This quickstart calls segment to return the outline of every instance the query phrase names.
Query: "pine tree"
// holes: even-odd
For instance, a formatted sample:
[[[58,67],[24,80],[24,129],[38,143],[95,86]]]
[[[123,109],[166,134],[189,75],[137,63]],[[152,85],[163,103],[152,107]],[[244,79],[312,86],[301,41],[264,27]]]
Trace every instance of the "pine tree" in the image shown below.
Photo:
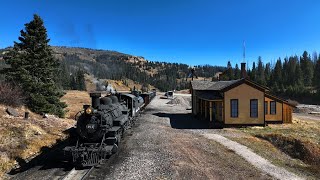
[[[21,35],[19,38],[19,42],[14,42],[14,47],[5,58],[6,63],[11,67],[4,70],[7,80],[18,84],[24,90],[27,97],[27,106],[33,111],[37,113],[48,113],[57,115],[61,117],[64,113],[65,103],[59,101],[63,94],[59,89],[55,82],[55,76],[59,67],[59,61],[53,57],[51,48],[48,44],[49,40],[47,36],[47,31],[44,26],[43,21],[38,15],[34,15],[33,20],[25,25],[25,30],[20,31]]]
[[[241,77],[241,72],[238,66],[238,64],[235,65],[234,78],[236,79],[240,79]]]
[[[77,69],[79,70],[76,72],[76,82],[78,87],[77,90],[81,90],[82,91],[86,90],[85,82],[84,73],[81,69]]]
[[[72,89],[71,84],[71,77],[70,73],[71,74],[69,69],[66,63],[62,61],[60,64],[60,67],[56,77],[56,82],[59,86],[61,88],[65,90],[67,90]]]
[[[270,63],[267,63],[265,67],[265,78],[268,85],[270,82],[271,71],[271,67]]]
[[[256,66],[254,61],[253,63],[251,72],[251,76],[250,77],[252,81],[256,81],[257,80],[256,77],[257,71]]]
[[[314,78],[313,83],[315,87],[320,88],[320,56],[316,62],[314,74]],[[318,91],[320,91],[319,89]]]
[[[257,82],[262,85],[266,85],[266,81],[265,77],[264,66],[262,62],[261,56],[259,56],[258,59],[258,65],[256,79]]]
[[[288,77],[289,71],[289,62],[287,57],[285,57],[284,60],[282,67],[282,80],[283,84],[288,85],[289,79],[291,77]],[[292,59],[291,57],[290,59]]]
[[[304,84],[305,86],[309,86],[312,85],[313,74],[314,72],[313,65],[310,57],[307,52],[308,51],[304,51],[303,55],[301,56],[303,57],[300,57],[301,68],[303,75]]]
[[[228,68],[226,74],[227,80],[233,80],[234,79],[234,75],[232,66],[230,61],[228,61],[227,68]]]
[[[272,72],[271,79],[273,80],[271,80],[273,83],[282,84],[282,65],[280,57],[277,61],[275,66]]]

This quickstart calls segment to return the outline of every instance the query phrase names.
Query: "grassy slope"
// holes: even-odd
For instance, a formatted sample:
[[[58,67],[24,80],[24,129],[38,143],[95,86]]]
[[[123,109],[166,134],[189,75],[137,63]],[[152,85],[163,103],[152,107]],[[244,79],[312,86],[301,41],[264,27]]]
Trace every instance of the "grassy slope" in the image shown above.
[[[15,108],[18,110],[20,117],[13,117],[6,114],[6,106],[0,104],[0,180],[5,172],[18,165],[16,159],[22,159],[27,160],[38,155],[43,147],[52,147],[57,141],[65,139],[68,135],[63,132],[74,125],[75,121],[71,119],[63,119],[50,116],[45,119],[41,116],[30,112],[30,118],[27,120],[23,119],[23,115],[25,111],[29,111],[26,107]],[[71,113],[79,110],[86,101],[86,93],[80,92],[74,92],[72,91],[67,93],[63,100],[67,102]],[[87,98],[89,98],[88,94]]]
[[[270,125],[264,128],[243,128],[239,130],[253,136],[234,137],[232,139],[251,148],[257,153],[277,165],[285,168],[309,179],[317,179],[320,175],[320,163],[317,158],[320,157],[320,121],[313,121],[294,118],[293,123],[291,124]]]

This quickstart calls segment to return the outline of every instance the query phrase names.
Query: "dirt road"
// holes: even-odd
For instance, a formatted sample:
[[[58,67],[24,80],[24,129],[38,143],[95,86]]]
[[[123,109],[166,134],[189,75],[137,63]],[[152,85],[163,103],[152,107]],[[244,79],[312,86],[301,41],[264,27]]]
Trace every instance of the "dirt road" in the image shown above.
[[[193,128],[201,129],[207,127],[206,123],[199,121],[194,121],[188,113],[192,112],[177,104],[166,104],[171,100],[156,98],[148,106],[133,129],[129,133],[121,145],[119,152],[108,161],[108,163],[93,171],[88,179],[273,179],[273,178],[257,169],[233,151],[226,148],[215,141],[207,139],[191,130]]]

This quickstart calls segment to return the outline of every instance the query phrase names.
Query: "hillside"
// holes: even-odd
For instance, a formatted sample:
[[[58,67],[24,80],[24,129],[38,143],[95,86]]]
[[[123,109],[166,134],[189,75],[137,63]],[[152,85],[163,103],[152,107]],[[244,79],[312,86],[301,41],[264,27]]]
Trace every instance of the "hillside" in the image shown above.
[[[52,46],[53,52],[55,57],[61,60],[61,72],[59,76],[63,77],[65,79],[71,79],[71,75],[75,75],[79,70],[82,73],[90,74],[99,79],[106,79],[110,80],[121,81],[125,83],[127,87],[132,88],[126,81],[134,81],[136,85],[141,86],[151,85],[162,91],[188,89],[190,80],[186,80],[186,78],[190,72],[189,65],[181,63],[156,62],[148,60],[140,56],[135,56],[119,52],[106,50],[99,50],[84,48],[56,46]],[[197,76],[209,79],[217,72],[225,71],[225,67],[206,65],[199,65],[194,68]],[[9,48],[0,50],[0,60],[8,49]],[[0,69],[5,65],[0,62]],[[59,82],[62,84],[67,82]]]
[[[140,85],[148,84],[153,86],[162,91],[177,89],[178,90],[189,88],[189,81],[184,80],[190,72],[189,66],[186,64],[178,63],[156,62],[147,60],[143,57],[130,55],[114,51],[102,50],[98,50],[83,48],[57,47],[52,47],[54,52],[55,57],[56,57],[62,61],[61,65],[61,69],[68,72],[63,74],[75,74],[80,69],[84,71],[85,73],[90,74],[99,79],[106,79],[120,81],[125,83],[129,88],[133,88],[125,82],[127,79],[135,82]],[[216,66],[205,65],[203,66],[196,66],[195,71],[199,77],[211,78],[216,72],[225,70],[225,68]]]

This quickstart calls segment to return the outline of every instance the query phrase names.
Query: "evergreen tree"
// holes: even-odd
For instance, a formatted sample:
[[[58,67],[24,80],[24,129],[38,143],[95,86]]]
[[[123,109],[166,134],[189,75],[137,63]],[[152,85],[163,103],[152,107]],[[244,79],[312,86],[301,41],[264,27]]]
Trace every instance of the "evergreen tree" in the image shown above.
[[[320,88],[320,56],[317,61],[316,61],[314,74],[314,78],[313,82],[314,86],[317,86],[315,87]],[[318,90],[319,91],[320,93],[320,90]]]
[[[265,77],[267,84],[270,84],[271,71],[271,67],[270,63],[267,63],[265,67]]]
[[[311,86],[313,81],[312,78],[313,80],[313,72],[314,74],[313,64],[310,57],[307,52],[308,51],[304,51],[303,55],[301,56],[303,57],[300,57],[301,68],[303,75],[303,79],[305,87],[306,86]]]
[[[293,56],[295,57],[290,58],[289,65],[289,70],[287,80],[288,78],[287,85],[293,85],[298,84],[296,85],[304,87],[303,84],[303,75],[299,61],[297,56]]]
[[[238,64],[235,65],[234,78],[236,79],[240,79],[241,77],[241,72],[238,66]]]
[[[71,77],[70,73],[71,73],[67,65],[63,60],[60,64],[60,67],[56,77],[56,82],[59,86],[61,88],[65,90],[73,89],[71,87]]]
[[[258,59],[258,65],[256,79],[257,83],[261,84],[262,85],[266,85],[266,81],[265,77],[264,66],[262,62],[261,56],[259,56]]]
[[[254,61],[253,63],[251,72],[251,76],[250,77],[252,81],[256,81],[257,80],[256,77],[257,71],[256,66]]]
[[[81,90],[82,91],[86,90],[85,82],[84,73],[81,69],[78,69],[77,73],[76,74],[76,82],[78,87],[77,90]]]
[[[14,47],[5,57],[5,62],[11,66],[5,69],[4,70],[7,80],[16,83],[24,90],[27,97],[27,106],[33,111],[37,113],[48,113],[57,115],[61,117],[64,113],[65,103],[59,101],[63,94],[59,89],[55,82],[55,76],[59,67],[59,61],[53,57],[51,48],[48,44],[49,40],[47,37],[47,31],[44,26],[43,21],[38,15],[34,15],[33,20],[25,25],[25,30],[20,31],[21,35],[19,38],[19,42],[14,42]]]
[[[72,74],[70,77],[70,85],[72,90],[76,90],[79,89],[78,84],[76,78],[76,76]],[[98,83],[96,83],[96,89],[99,89],[100,87]]]
[[[280,57],[277,61],[275,66],[272,72],[271,79],[273,86],[276,82],[278,84],[282,84],[282,65]]]
[[[232,66],[230,61],[228,61],[227,68],[226,76],[226,80],[233,80],[234,79],[234,75]]]
[[[288,85],[289,77],[288,79],[289,69],[288,65],[289,63],[287,56],[286,58],[285,56],[284,61],[282,67],[282,83],[286,85]],[[292,59],[291,56],[290,59]]]

